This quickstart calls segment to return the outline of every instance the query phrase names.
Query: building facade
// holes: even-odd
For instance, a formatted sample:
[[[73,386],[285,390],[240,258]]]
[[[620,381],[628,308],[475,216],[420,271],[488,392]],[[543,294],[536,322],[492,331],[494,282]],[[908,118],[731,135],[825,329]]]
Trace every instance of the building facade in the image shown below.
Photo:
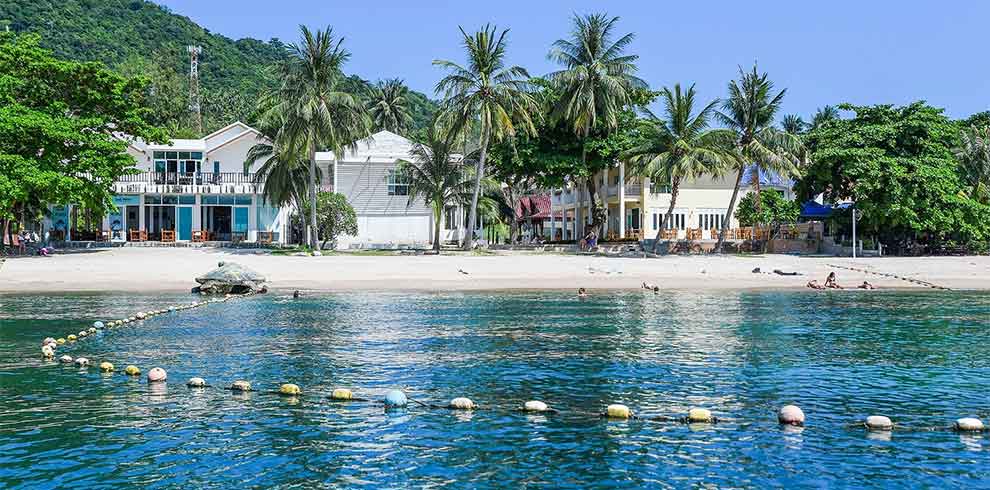
[[[55,238],[71,241],[108,240],[116,242],[136,241],[215,242],[255,241],[285,243],[290,209],[272,207],[265,202],[261,194],[263,183],[256,183],[254,170],[264,162],[245,168],[248,152],[252,146],[265,141],[258,131],[240,122],[236,122],[200,139],[174,139],[168,145],[148,144],[139,140],[130,140],[127,152],[134,157],[139,173],[123,176],[113,184],[114,202],[118,210],[103,217],[96,232],[83,233],[73,225],[78,219],[72,206],[53,206],[47,224]]]

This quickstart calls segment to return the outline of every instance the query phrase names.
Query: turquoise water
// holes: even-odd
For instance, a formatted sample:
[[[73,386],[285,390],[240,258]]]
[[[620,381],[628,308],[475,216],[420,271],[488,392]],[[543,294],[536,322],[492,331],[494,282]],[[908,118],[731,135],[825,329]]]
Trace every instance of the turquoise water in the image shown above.
[[[164,315],[137,326],[122,326],[58,351],[101,361],[168,369],[170,382],[157,388],[119,374],[110,376],[40,360],[41,338],[76,332],[91,322],[192,300],[193,296],[124,296],[114,295],[0,296],[0,488],[496,488],[990,488],[990,438],[922,429],[950,424],[957,417],[990,414],[989,294],[959,292],[803,292],[646,293],[598,293],[585,301],[557,292],[441,294],[351,293],[293,299],[268,295]],[[468,396],[489,409],[468,413],[417,408],[387,412],[374,403],[334,404],[325,399],[335,386],[377,399],[391,388],[403,388],[416,400],[441,404],[456,396]],[[592,415],[613,402],[624,403],[641,415],[682,415],[692,406],[708,407],[723,420],[715,425],[603,420]],[[199,375],[218,387],[242,378],[267,391],[286,381],[301,385],[306,395],[294,400],[261,393],[239,395],[220,389],[188,390],[183,381]],[[787,402],[801,405],[809,419],[804,430],[780,428],[774,410]],[[851,425],[871,414],[886,414],[906,430],[873,434]],[[562,411],[544,417],[510,410],[528,399],[542,399]]]

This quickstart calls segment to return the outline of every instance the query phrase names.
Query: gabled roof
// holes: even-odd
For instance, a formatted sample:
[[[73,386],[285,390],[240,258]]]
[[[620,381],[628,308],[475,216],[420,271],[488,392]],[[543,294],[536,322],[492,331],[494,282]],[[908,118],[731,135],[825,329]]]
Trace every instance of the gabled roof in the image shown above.
[[[382,130],[358,142],[355,149],[347,149],[339,160],[345,162],[365,162],[369,161],[380,162],[394,162],[399,159],[405,159],[410,157],[410,153],[415,143],[404,137],[386,130]],[[330,161],[335,159],[333,152],[317,152],[316,156],[318,161]]]
[[[203,137],[204,140],[208,140],[234,127],[240,126],[244,130],[256,131],[255,129],[240,121],[236,121],[207,135]]]

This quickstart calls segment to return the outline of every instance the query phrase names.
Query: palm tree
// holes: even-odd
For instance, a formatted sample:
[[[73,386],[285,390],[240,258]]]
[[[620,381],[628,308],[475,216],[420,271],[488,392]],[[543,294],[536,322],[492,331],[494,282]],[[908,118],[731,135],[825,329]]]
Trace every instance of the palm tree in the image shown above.
[[[818,109],[816,113],[812,118],[811,127],[816,128],[826,123],[839,119],[840,115],[838,109],[830,104]]]
[[[724,167],[735,161],[736,155],[732,147],[731,133],[724,130],[708,130],[708,124],[715,111],[718,100],[712,101],[695,114],[694,109],[695,89],[693,84],[684,92],[677,83],[673,89],[664,88],[660,94],[664,102],[665,116],[662,120],[649,112],[643,130],[644,142],[626,154],[633,167],[633,172],[659,181],[671,183],[671,198],[667,213],[662,217],[652,251],[657,254],[662,233],[676,205],[681,180],[716,174]]]
[[[377,130],[386,130],[395,133],[403,133],[409,128],[413,119],[409,111],[407,98],[408,90],[401,79],[389,79],[374,86],[369,89],[369,100],[366,106],[371,117],[373,128]]]
[[[601,125],[607,133],[617,129],[619,113],[631,102],[631,94],[634,89],[647,87],[646,83],[635,76],[638,56],[624,54],[625,50],[635,37],[632,33],[626,34],[613,41],[618,17],[609,18],[605,13],[582,16],[574,15],[573,28],[569,39],[558,39],[547,57],[564,68],[548,75],[560,94],[560,98],[552,111],[553,116],[567,123],[578,137],[585,141],[596,126]],[[604,208],[598,204],[597,191],[593,175],[588,175],[586,184],[593,211],[592,227],[597,229],[604,220]],[[582,167],[586,166],[587,150],[582,143]]]
[[[781,127],[785,132],[795,135],[799,135],[804,133],[808,126],[808,125],[800,116],[793,114],[789,114],[784,116]]]
[[[959,160],[963,178],[969,188],[969,195],[983,203],[990,203],[990,127],[979,127],[973,126],[960,132],[960,143],[954,150],[955,156]]]
[[[405,175],[409,182],[409,204],[422,197],[434,212],[434,233],[433,248],[438,254],[440,250],[440,237],[442,218],[447,205],[452,203],[463,204],[469,202],[473,186],[473,174],[460,158],[454,154],[457,133],[446,131],[435,119],[427,135],[427,141],[415,144],[410,152],[412,158],[408,160],[400,160],[398,171]]]
[[[347,149],[354,149],[358,140],[368,136],[370,122],[363,104],[354,96],[341,90],[340,83],[343,77],[341,68],[351,54],[342,46],[343,38],[335,38],[331,28],[313,33],[306,26],[300,26],[301,42],[290,47],[290,58],[280,67],[282,84],[263,101],[264,111],[260,119],[266,124],[279,124],[274,140],[276,147],[298,150],[308,159],[309,189],[309,203],[317,202],[317,175],[316,152],[327,149],[339,156]],[[316,205],[310,206],[309,227],[309,245],[316,250],[319,245]]]
[[[744,72],[740,67],[740,79],[729,82],[729,98],[724,101],[721,111],[715,115],[733,134],[737,153],[737,178],[719,236],[715,251],[721,254],[726,233],[730,225],[744,174],[750,169],[758,207],[760,202],[760,175],[769,171],[784,177],[796,176],[799,172],[798,163],[803,146],[797,136],[774,128],[773,123],[787,89],[774,93],[773,84],[766,73],[759,74],[755,65],[751,72]]]
[[[440,109],[442,116],[450,126],[459,131],[476,123],[480,130],[480,152],[475,173],[476,180],[470,205],[464,249],[473,248],[478,202],[485,173],[485,167],[489,143],[515,136],[517,124],[528,134],[535,134],[535,126],[532,119],[538,108],[536,101],[528,91],[528,72],[519,66],[506,67],[505,58],[507,29],[499,32],[495,26],[486,25],[483,29],[471,35],[460,28],[468,60],[466,67],[451,61],[435,60],[434,64],[447,70],[449,74],[437,83],[435,91],[445,97]]]

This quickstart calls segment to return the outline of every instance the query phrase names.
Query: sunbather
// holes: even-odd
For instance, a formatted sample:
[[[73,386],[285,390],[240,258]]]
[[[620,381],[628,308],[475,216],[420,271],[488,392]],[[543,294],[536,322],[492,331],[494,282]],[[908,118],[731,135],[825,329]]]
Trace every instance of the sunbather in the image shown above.
[[[859,289],[863,289],[870,290],[877,289],[872,284],[867,281],[864,280],[862,284],[858,286]]]
[[[836,283],[836,276],[835,272],[830,272],[826,280],[824,287],[826,288],[839,289],[844,289]]]
[[[822,290],[826,287],[822,285],[817,282],[817,280],[810,280],[806,285],[806,287],[818,290]]]

